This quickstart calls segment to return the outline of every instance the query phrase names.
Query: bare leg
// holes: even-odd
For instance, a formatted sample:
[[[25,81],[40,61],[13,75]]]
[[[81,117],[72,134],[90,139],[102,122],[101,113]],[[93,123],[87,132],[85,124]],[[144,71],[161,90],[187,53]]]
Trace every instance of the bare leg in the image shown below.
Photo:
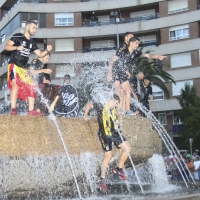
[[[129,81],[126,81],[122,83],[121,86],[123,90],[125,93],[125,111],[129,111],[130,109],[130,105],[131,91],[131,87],[129,83]]]
[[[118,107],[118,109],[123,109],[123,97],[121,85],[119,81],[115,81],[114,85],[115,89],[115,94],[117,94],[120,98],[120,103]]]
[[[112,157],[112,151],[107,151],[109,152],[105,152],[104,159],[101,166],[101,178],[105,178],[106,171],[109,163]]]
[[[28,106],[29,106],[28,110],[31,111],[35,108],[34,107],[35,98],[31,97],[26,98],[28,99]]]
[[[128,157],[128,153],[129,153],[131,149],[130,144],[126,141],[122,143],[118,146],[123,150],[123,151],[120,157],[120,162],[119,160],[118,166],[119,168],[123,168],[124,164]]]
[[[126,109],[126,101],[125,103],[126,97],[125,99],[126,95],[123,89],[121,89],[122,97],[122,107],[124,112]]]
[[[11,108],[11,109],[16,108],[16,104],[18,92],[18,87],[16,83],[15,79],[12,79],[11,84],[12,84],[12,88],[10,94]]]

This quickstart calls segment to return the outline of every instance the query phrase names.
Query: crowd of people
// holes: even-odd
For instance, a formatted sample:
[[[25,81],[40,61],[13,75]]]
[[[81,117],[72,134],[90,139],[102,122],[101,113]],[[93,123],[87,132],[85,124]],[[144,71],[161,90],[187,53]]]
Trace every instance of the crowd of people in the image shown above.
[[[143,53],[137,50],[140,40],[134,36],[132,32],[127,32],[124,36],[124,42],[116,52],[116,54],[110,61],[107,77],[107,81],[113,81],[115,89],[114,95],[103,105],[98,102],[89,102],[86,106],[84,116],[85,121],[89,120],[88,115],[89,111],[92,109],[96,110],[99,126],[99,130],[98,135],[105,155],[101,166],[100,187],[103,191],[107,191],[106,180],[106,172],[110,161],[112,157],[112,143],[119,149],[122,149],[122,151],[118,165],[113,170],[114,176],[115,176],[122,180],[127,180],[126,176],[123,170],[124,164],[127,158],[131,148],[127,140],[122,134],[118,120],[118,114],[132,114],[141,115],[140,111],[131,104],[131,97],[137,100],[149,109],[153,109],[153,98],[151,85],[151,78],[145,75],[145,72],[140,72],[136,75],[132,76],[129,71],[129,66],[133,64],[134,60],[138,57],[145,57],[149,59],[158,59],[163,60],[166,56]],[[76,89],[69,85],[70,78],[69,74],[64,76],[64,83],[62,87],[57,86],[50,84],[51,80],[50,74],[53,73],[51,69],[44,67],[50,58],[51,45],[47,45],[45,50],[41,51],[37,46],[36,42],[31,38],[36,32],[37,22],[29,20],[26,24],[24,34],[18,33],[13,35],[9,41],[5,44],[5,50],[11,51],[10,61],[8,67],[8,85],[10,89],[11,115],[17,115],[16,103],[17,98],[28,101],[28,115],[38,116],[47,115],[53,110],[57,116],[62,116],[63,112],[67,116],[73,116],[77,115],[78,101],[78,97]],[[31,62],[31,64],[28,64],[29,57],[31,52],[33,52],[39,57]],[[148,100],[150,95],[150,107]],[[46,99],[45,103],[42,99]]]
[[[183,179],[188,180],[192,179],[192,178],[196,180],[200,180],[200,160],[199,151],[197,150],[193,153],[192,157],[186,150],[181,156],[174,155],[170,155],[166,153],[163,155],[167,173],[169,181],[174,180],[181,180]]]

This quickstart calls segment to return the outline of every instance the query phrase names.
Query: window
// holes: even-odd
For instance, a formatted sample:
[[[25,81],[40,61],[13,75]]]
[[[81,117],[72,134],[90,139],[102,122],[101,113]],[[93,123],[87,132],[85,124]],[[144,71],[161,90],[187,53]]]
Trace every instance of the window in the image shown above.
[[[158,113],[158,119],[161,125],[166,125],[167,123],[166,114],[164,113]]]
[[[173,113],[173,123],[174,125],[181,124],[183,123],[181,121],[180,118],[177,113]]]
[[[184,88],[184,87],[186,83],[192,85],[193,85],[193,80],[188,80],[186,81],[178,81],[177,80],[176,85],[172,83],[172,94],[173,96],[180,95],[181,89]]]
[[[155,9],[150,9],[152,10],[147,10],[135,12],[131,12],[130,14],[130,18],[135,18],[149,15],[154,15],[155,13]]]
[[[55,13],[55,26],[73,26],[74,24],[74,14],[72,13]]]
[[[74,67],[74,65],[67,64],[65,65],[56,65],[56,78],[61,78],[62,77],[66,74],[68,74],[73,77],[75,76]]]
[[[55,50],[56,52],[65,51],[74,51],[74,39],[56,39],[55,42]]]
[[[189,25],[185,25],[185,26],[174,27],[169,29],[169,35],[170,41],[182,39],[187,38],[189,38],[190,35],[189,30]]]
[[[174,1],[170,0],[172,1],[168,1],[168,14],[171,14],[184,11],[188,10],[188,0],[172,0]]]
[[[104,48],[111,47],[115,47],[115,45],[114,40],[102,40],[98,41],[91,41],[91,48]]]
[[[152,85],[152,89],[154,101],[160,100],[164,100],[164,94],[162,90],[157,86],[156,85]]]
[[[98,21],[103,22],[109,22],[109,15],[105,15],[103,16],[97,16],[98,20]]]
[[[149,43],[156,42],[156,35],[147,35],[149,36],[145,36],[139,37],[140,41],[146,44]]]
[[[190,66],[192,65],[191,60],[191,56],[190,52],[184,52],[186,53],[176,54],[171,55],[171,68],[174,68],[186,66]]]

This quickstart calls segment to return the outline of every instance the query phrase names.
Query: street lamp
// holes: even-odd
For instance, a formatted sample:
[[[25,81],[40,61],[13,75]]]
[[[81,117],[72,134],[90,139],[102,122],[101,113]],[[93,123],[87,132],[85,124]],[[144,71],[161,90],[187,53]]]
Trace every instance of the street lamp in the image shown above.
[[[120,22],[119,15],[118,11],[111,11],[110,16],[112,18],[114,18],[117,25],[117,48],[119,48],[119,37],[118,24]]]
[[[192,157],[192,148],[193,138],[189,138],[190,148],[190,152]]]

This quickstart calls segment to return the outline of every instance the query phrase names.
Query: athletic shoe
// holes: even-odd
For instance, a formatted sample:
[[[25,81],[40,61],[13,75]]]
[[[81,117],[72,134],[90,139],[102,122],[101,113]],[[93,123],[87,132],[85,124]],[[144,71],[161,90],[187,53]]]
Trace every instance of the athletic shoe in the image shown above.
[[[127,180],[127,178],[123,170],[118,168],[119,167],[113,169],[113,173],[119,176],[119,178],[123,180]]]
[[[107,191],[106,180],[104,177],[102,180],[101,178],[100,185],[100,189],[103,191]]]
[[[17,115],[17,111],[16,108],[15,108],[11,109],[11,110],[10,114],[13,115]]]
[[[43,116],[43,114],[39,112],[35,111],[37,110],[31,110],[33,111],[28,111],[28,115],[33,116]]]
[[[124,114],[131,115],[135,116],[136,114],[132,111],[130,110],[128,111]]]

